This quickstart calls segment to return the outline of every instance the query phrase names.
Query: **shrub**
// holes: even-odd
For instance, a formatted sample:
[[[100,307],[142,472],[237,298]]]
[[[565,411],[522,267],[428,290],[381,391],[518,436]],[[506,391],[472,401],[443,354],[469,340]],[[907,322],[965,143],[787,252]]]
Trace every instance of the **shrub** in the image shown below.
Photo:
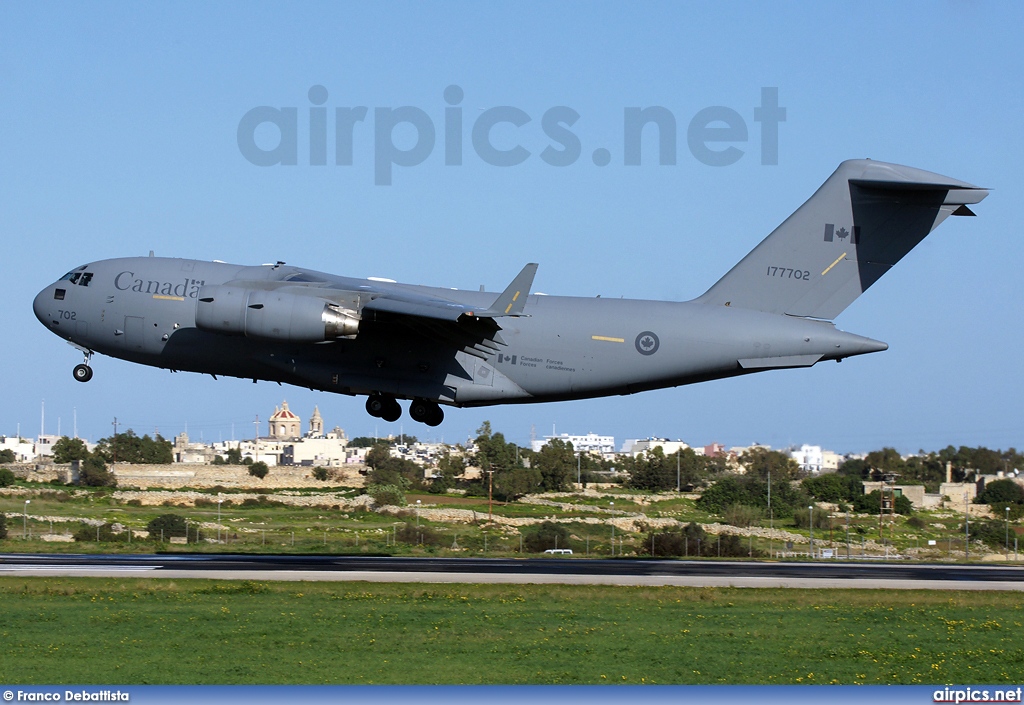
[[[1011,521],[1015,521],[1024,517],[1024,503],[1015,503],[1002,502],[989,505],[996,518],[1006,519],[1007,517]],[[1006,511],[1007,507],[1010,510],[1008,516]]]
[[[760,508],[739,504],[734,504],[723,513],[724,521],[728,524],[739,527],[747,527],[758,524],[763,516],[763,512]]]
[[[161,534],[165,540],[172,537],[181,537],[186,536],[187,528],[186,520],[182,516],[175,514],[165,514],[152,519],[146,526],[150,539],[156,540],[160,540]]]
[[[971,520],[970,535],[971,539],[981,541],[991,548],[998,550],[1002,550],[1006,547],[1007,537],[1007,528],[1004,521],[996,519],[997,520]],[[961,525],[959,533],[964,534],[964,529]],[[1009,541],[1011,549],[1012,547],[1012,536]]]
[[[251,464],[248,469],[249,475],[262,479],[267,476],[269,469],[265,462],[259,461]]]
[[[194,507],[211,507],[216,505],[215,501],[205,498],[196,498],[194,502]]]
[[[928,523],[919,517],[913,516],[907,520],[907,525],[913,528],[918,529],[925,529]]]
[[[440,532],[430,527],[424,525],[416,526],[415,523],[406,523],[400,528],[396,530],[396,540],[409,544],[418,544],[430,546],[440,546],[444,544],[444,537]]]
[[[7,538],[8,533],[6,516],[4,513],[0,513],[0,539]]]
[[[564,527],[551,521],[545,521],[524,537],[524,545],[527,550],[538,553],[549,549],[564,548],[569,548],[569,531]]]
[[[326,468],[317,466],[312,471],[312,475],[316,480],[321,481],[326,481],[331,478],[333,473]]]
[[[15,476],[11,470],[7,468],[0,468],[0,487],[7,487],[15,484]]]
[[[76,542],[114,542],[127,540],[127,534],[114,534],[112,530],[112,524],[105,523],[97,527],[82,522],[79,529],[72,535]]]
[[[813,524],[815,529],[827,529],[831,527],[831,521],[827,510],[815,508],[813,512]],[[811,511],[807,509],[799,509],[794,512],[793,517],[795,524],[797,528],[809,528]]]
[[[997,503],[1017,503],[1024,502],[1024,487],[1022,487],[1012,480],[1008,479],[1003,479],[987,483],[983,491],[975,500],[976,503],[990,504]]]
[[[864,494],[856,495],[853,500],[854,509],[858,512],[875,514],[879,513],[881,500],[881,494],[877,489],[868,494]],[[908,498],[901,494],[896,496],[895,501],[895,512],[902,515],[908,515],[913,513],[913,506]]]
[[[378,506],[406,506],[406,501],[405,494],[401,488],[395,485],[381,485],[377,484],[367,486],[367,492],[373,499],[374,503]]]
[[[638,551],[641,555],[660,556],[664,557],[673,556],[733,557],[760,556],[764,554],[756,549],[751,550],[749,541],[732,534],[708,535],[698,524],[692,523],[681,530],[670,532],[648,533]]]
[[[106,464],[99,455],[91,455],[82,462],[79,477],[79,484],[92,487],[116,487],[117,482],[115,476],[107,470]]]

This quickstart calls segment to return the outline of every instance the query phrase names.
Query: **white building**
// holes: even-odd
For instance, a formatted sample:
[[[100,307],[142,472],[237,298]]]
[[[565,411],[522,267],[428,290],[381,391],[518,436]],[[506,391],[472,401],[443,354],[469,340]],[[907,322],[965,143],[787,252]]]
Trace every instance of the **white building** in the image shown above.
[[[688,444],[679,440],[673,441],[666,438],[656,438],[652,437],[647,439],[632,440],[626,441],[623,445],[621,452],[636,457],[653,450],[660,447],[665,456],[672,455],[686,449],[691,448]]]
[[[15,457],[15,462],[29,462],[35,459],[36,455],[35,445],[29,440],[17,437],[0,437],[0,450],[9,450],[13,452]]]
[[[810,474],[821,474],[823,467],[823,453],[821,447],[805,444],[798,449],[789,451],[790,456],[800,467],[802,472]]]
[[[832,451],[823,450],[820,446],[805,444],[798,449],[790,449],[789,455],[801,468],[803,472],[810,474],[833,473],[837,471],[839,466],[844,460],[843,456]]]
[[[566,443],[571,443],[575,452],[580,452],[605,455],[615,453],[614,436],[601,436],[591,432],[585,435],[576,435],[562,434],[555,436],[545,436],[543,440],[531,440],[531,449],[535,452],[539,452],[545,445],[553,440],[559,440]]]

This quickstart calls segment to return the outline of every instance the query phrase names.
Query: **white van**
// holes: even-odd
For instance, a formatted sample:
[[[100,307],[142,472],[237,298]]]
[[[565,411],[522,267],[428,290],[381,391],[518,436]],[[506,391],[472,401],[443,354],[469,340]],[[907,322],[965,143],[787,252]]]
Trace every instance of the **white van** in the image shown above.
[[[572,555],[573,551],[570,549],[548,549],[544,551],[545,554],[564,555]]]

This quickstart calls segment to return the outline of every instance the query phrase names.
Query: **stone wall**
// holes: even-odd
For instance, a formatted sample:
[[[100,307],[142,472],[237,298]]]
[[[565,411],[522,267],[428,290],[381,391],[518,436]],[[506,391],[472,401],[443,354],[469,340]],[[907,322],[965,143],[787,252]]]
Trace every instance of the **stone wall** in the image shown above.
[[[332,486],[363,487],[366,479],[358,471],[365,470],[365,466],[355,465],[331,469],[334,478],[323,482],[315,479],[312,474],[314,468],[301,466],[271,466],[266,478],[260,479],[248,474],[248,466],[192,464],[148,465],[119,464],[109,466],[117,478],[119,489],[144,488],[176,489],[184,487],[207,488],[218,486],[234,488],[265,489],[299,487],[327,487]]]

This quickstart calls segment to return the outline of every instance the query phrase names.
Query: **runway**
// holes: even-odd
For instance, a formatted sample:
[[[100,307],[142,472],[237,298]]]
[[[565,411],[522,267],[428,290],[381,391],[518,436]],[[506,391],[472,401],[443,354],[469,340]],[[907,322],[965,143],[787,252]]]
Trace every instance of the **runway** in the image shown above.
[[[822,588],[861,588],[1024,591],[1024,568],[1008,566],[842,562],[694,561],[625,559],[497,558],[416,558],[347,556],[239,555],[96,555],[0,554],[0,576],[69,576],[232,579],[294,581],[351,581],[429,583],[591,584],[634,586],[699,586]]]

